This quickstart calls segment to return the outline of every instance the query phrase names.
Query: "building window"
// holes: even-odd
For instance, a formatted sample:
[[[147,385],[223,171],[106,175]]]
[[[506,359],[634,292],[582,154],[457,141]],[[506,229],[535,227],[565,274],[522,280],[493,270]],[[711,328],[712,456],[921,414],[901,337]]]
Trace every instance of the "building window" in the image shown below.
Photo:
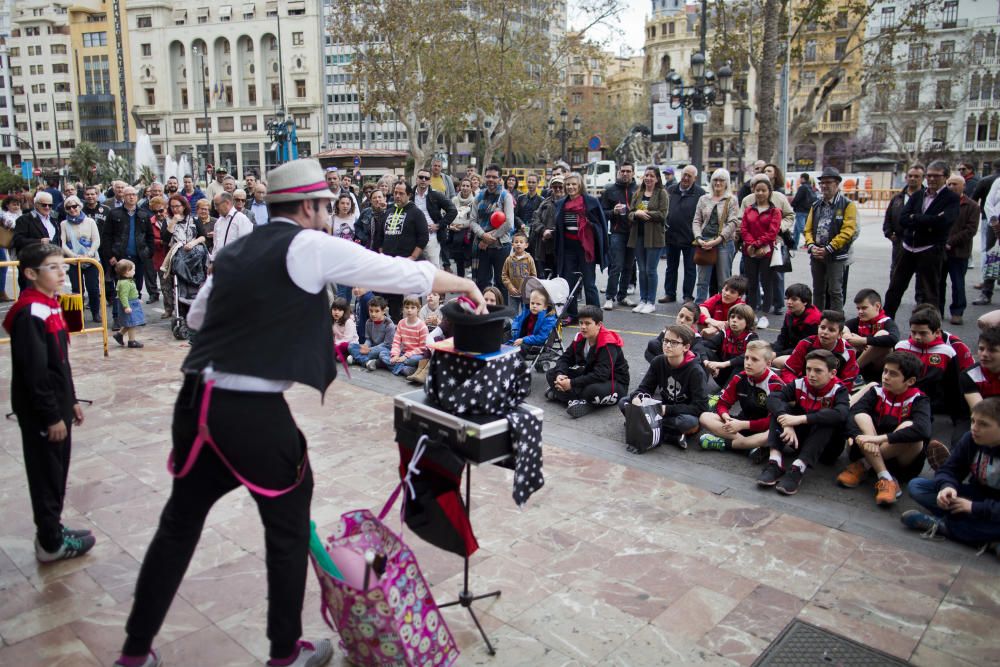
[[[46,86],[43,82],[42,84],[33,84],[31,87],[31,92],[34,94],[42,94],[46,93]]]
[[[39,113],[48,112],[48,107],[47,103],[34,103],[32,106],[34,112]]]
[[[244,3],[243,8],[243,20],[250,20],[254,19],[255,15],[255,5],[252,3]]]
[[[152,55],[151,44],[149,43],[143,43],[141,46],[141,52],[142,56],[146,57],[150,57]]]
[[[816,71],[803,71],[802,74],[802,85],[814,86],[816,82]]]
[[[256,105],[256,86],[253,84],[249,84],[247,88],[247,93],[248,103],[252,105]]]
[[[304,44],[304,32],[292,32],[292,42],[293,46],[300,46]]]
[[[186,87],[180,89],[181,105],[181,109],[187,109],[189,105],[188,91]]]
[[[146,121],[144,124],[146,132],[151,136],[160,136],[160,121]]]
[[[57,129],[62,130],[72,131],[74,127],[74,124],[72,120],[67,121],[59,121],[56,123]]]
[[[144,90],[146,102],[147,105],[151,106],[155,105],[155,88],[145,88]]]
[[[22,70],[21,66],[13,66],[10,68],[10,72],[12,76],[19,77],[22,75]]]
[[[880,26],[881,30],[887,30],[893,28],[895,24],[895,7],[883,7],[881,11]]]
[[[107,32],[92,32],[83,34],[83,45],[85,48],[94,47],[107,46]]]
[[[175,119],[174,122],[174,134],[186,134],[190,132],[188,119]]]
[[[137,28],[152,28],[152,19],[151,15],[141,15],[137,17]]]
[[[582,93],[577,92],[571,94],[571,104],[576,105],[580,105],[583,101],[583,97]]]
[[[583,74],[573,74],[571,77],[571,85],[576,86],[581,86],[585,85],[585,78]]]
[[[67,54],[67,46],[64,44],[52,44],[50,47],[50,53],[53,55],[63,55]]]
[[[280,84],[276,83],[270,83],[271,93],[271,97],[270,95],[272,101],[280,101],[281,95]]]
[[[217,121],[218,132],[234,132],[234,117],[219,117]]]
[[[73,112],[73,107],[71,102],[56,102],[55,107],[57,112]]]
[[[931,141],[943,144],[947,143],[948,127],[948,121],[939,121],[933,123]]]
[[[838,29],[842,30],[848,28],[848,11],[842,10],[837,13],[836,17],[835,26]]]
[[[39,27],[26,27],[24,32],[25,36],[41,36],[41,32]]]
[[[252,115],[250,116],[241,116],[240,122],[241,124],[241,131],[246,132],[252,132],[257,131],[258,125],[258,120],[256,115]]]
[[[84,72],[85,94],[89,95],[104,94],[109,94],[111,90],[110,82],[109,59],[107,55],[102,55],[98,56],[83,56]]]
[[[953,66],[954,62],[955,48],[956,44],[955,41],[943,41],[940,46],[940,51],[938,57],[938,66],[941,68],[948,68]]]
[[[37,76],[44,75],[44,65],[30,65],[29,68],[30,75]]]
[[[906,85],[904,101],[904,110],[915,110],[919,107],[920,86],[920,82],[908,82]]]
[[[603,85],[603,76],[599,74],[593,74],[592,77],[592,86],[598,86]]]
[[[846,54],[847,44],[848,41],[846,37],[838,37],[835,41],[835,53],[834,55],[836,60],[839,61],[844,58]]]
[[[57,63],[52,65],[52,72],[55,74],[69,74],[69,65],[65,63]]]
[[[305,98],[307,94],[306,85],[306,80],[302,79],[295,80],[296,97],[301,98]]]
[[[209,7],[201,7],[197,9],[196,16],[198,24],[204,24],[208,22],[209,14]]]
[[[290,0],[288,3],[288,16],[305,15],[305,0]]]
[[[210,127],[210,120],[203,117],[197,117],[195,120],[195,132],[203,132]]]
[[[15,58],[19,57],[20,53],[20,51],[19,47],[11,47],[8,52],[9,57],[11,58]]]
[[[806,43],[804,53],[804,60],[807,62],[815,62],[817,50],[816,49],[817,45],[815,40],[808,40]]]
[[[107,21],[107,15],[103,13],[99,14],[91,14],[87,16],[87,23],[101,23]]]
[[[953,28],[957,26],[958,0],[949,0],[943,3],[942,14],[942,28]]]
[[[296,126],[301,129],[308,129],[310,126],[310,114],[294,114],[293,117]]]
[[[872,143],[876,146],[881,146],[885,144],[887,135],[887,125],[884,123],[877,123],[872,126]]]
[[[952,84],[951,80],[940,80],[936,82],[935,104],[935,108],[940,109],[946,109],[952,106],[951,98]]]
[[[905,143],[916,143],[916,138],[917,130],[915,122],[910,121],[905,124],[902,131],[902,141]]]

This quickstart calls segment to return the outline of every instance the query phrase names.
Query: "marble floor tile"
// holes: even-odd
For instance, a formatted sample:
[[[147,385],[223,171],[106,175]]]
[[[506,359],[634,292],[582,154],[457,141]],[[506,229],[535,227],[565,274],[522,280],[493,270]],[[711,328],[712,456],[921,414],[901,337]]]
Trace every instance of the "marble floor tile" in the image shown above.
[[[927,644],[922,642],[914,652],[910,659],[910,663],[916,667],[975,667],[976,663],[970,662],[932,648]]]
[[[5,644],[14,644],[77,620],[97,609],[115,606],[115,600],[105,592],[84,572],[75,572],[59,579],[39,591],[30,584],[26,584],[30,589],[23,589],[19,586],[5,592],[0,608],[0,636]]]
[[[903,634],[878,623],[869,623],[855,616],[841,613],[837,610],[810,604],[799,613],[799,619],[903,659],[907,660],[917,646],[917,639]]]
[[[83,642],[75,635],[69,626],[63,625],[11,645],[0,647],[0,664],[21,667],[98,667],[102,665]]]
[[[172,642],[160,646],[159,650],[165,665],[212,665],[212,667],[246,667],[260,664],[256,658],[216,626],[210,625],[202,629]]]
[[[475,603],[475,609],[485,611],[502,621],[509,622],[534,605],[566,587],[535,569],[524,565],[511,558],[500,555],[496,555],[478,561],[470,569],[470,590],[477,595],[500,590],[501,596]],[[434,595],[439,605],[452,600],[463,587],[463,574],[459,573],[435,587]]]
[[[896,584],[939,600],[946,594],[959,573],[960,565],[930,558],[912,551],[869,540],[863,540],[852,555],[844,564],[845,569],[853,570],[885,582]],[[980,573],[969,580],[979,581],[983,578]],[[996,593],[1000,598],[1000,589]]]
[[[945,598],[946,602],[967,607],[973,611],[995,617],[1000,617],[1000,584],[995,577],[989,576],[977,569],[966,566],[959,572]]]
[[[460,666],[491,667],[523,667],[528,664],[534,667],[575,667],[587,664],[571,658],[538,640],[535,636],[523,632],[509,625],[504,625],[489,633],[490,641],[496,651],[496,655],[490,655],[481,639],[466,646],[460,646],[461,655],[456,665]]]
[[[240,557],[204,571],[197,575],[185,577],[178,594],[212,621],[217,622],[236,613],[258,605],[267,596],[266,569],[263,560],[251,554],[245,554]]]
[[[685,639],[680,639],[655,625],[646,625],[641,627],[618,646],[607,656],[596,664],[602,667],[685,667],[691,665],[707,667],[736,667],[739,663],[716,653],[712,650]]]
[[[693,586],[673,603],[660,615],[653,620],[652,624],[663,630],[670,636],[696,643],[717,625],[739,604],[739,600],[699,586]]]
[[[746,667],[752,664],[762,652],[766,649],[770,642],[743,630],[726,624],[722,622],[704,635],[698,643],[709,650]]]
[[[774,640],[782,630],[805,607],[806,601],[770,586],[761,584],[745,597],[720,623],[732,629],[748,633],[769,642]]]
[[[941,604],[920,643],[941,653],[954,656],[977,665],[994,664],[997,657],[997,645],[996,634],[997,620],[995,616],[983,614],[963,606],[950,603],[946,601]]]

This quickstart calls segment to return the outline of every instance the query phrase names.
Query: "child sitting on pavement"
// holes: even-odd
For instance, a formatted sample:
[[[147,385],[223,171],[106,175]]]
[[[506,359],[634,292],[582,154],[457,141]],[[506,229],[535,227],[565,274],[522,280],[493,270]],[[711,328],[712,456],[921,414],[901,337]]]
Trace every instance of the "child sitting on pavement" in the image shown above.
[[[726,280],[722,286],[720,292],[710,297],[699,306],[699,323],[702,335],[707,337],[721,331],[726,325],[730,308],[735,305],[744,303],[744,298],[747,288],[747,279],[741,275],[735,275]]]
[[[996,544],[1000,539],[1000,431],[1000,397],[991,397],[980,402],[972,409],[971,430],[963,435],[945,463],[935,474],[933,479],[918,477],[911,480],[908,487],[911,497],[927,511],[911,510],[903,513],[901,520],[908,528],[923,531],[928,538],[947,538],[975,546],[989,546],[997,554]]]
[[[807,468],[815,466],[818,461],[833,463],[843,450],[844,442],[842,432],[849,410],[848,390],[837,379],[838,360],[833,353],[824,349],[815,349],[806,354],[806,370],[804,378],[795,378],[778,392],[770,394],[767,400],[767,407],[772,416],[768,442],[770,449],[769,460],[756,482],[760,487],[774,487],[785,496],[797,493]],[[784,454],[795,456],[793,462],[786,468],[783,459]]]
[[[852,387],[858,371],[854,349],[847,344],[842,335],[845,319],[842,311],[824,310],[816,335],[808,336],[797,344],[792,354],[787,357],[781,376],[786,383],[792,383],[795,379],[805,377],[805,363],[807,356],[811,351],[825,349],[833,354],[838,363],[835,374],[838,380],[848,388]]]
[[[699,417],[707,408],[707,377],[697,357],[690,349],[695,337],[690,328],[680,325],[671,325],[665,330],[661,355],[654,358],[638,387],[629,397],[623,398],[619,405],[620,410],[625,414],[625,404],[630,401],[637,405],[641,404],[642,398],[647,396],[661,399],[663,413],[662,429],[663,433],[662,442],[669,442],[683,449],[687,448],[685,435],[697,430]]]
[[[994,396],[1000,396],[1000,329],[991,328],[979,333],[977,355],[979,360],[978,364],[964,371],[960,378],[960,388],[970,410],[978,403],[984,399]]]
[[[785,301],[786,311],[782,326],[773,347],[777,356],[773,363],[774,368],[783,369],[788,356],[792,353],[799,342],[806,338],[817,334],[819,324],[822,318],[822,313],[812,302],[812,291],[810,287],[801,283],[796,283],[787,287],[785,291]]]
[[[545,373],[549,388],[544,396],[549,400],[567,403],[567,414],[574,419],[588,414],[601,406],[614,405],[628,392],[629,378],[628,364],[623,352],[623,342],[619,334],[606,328],[603,323],[603,312],[598,306],[586,305],[578,310],[578,322],[580,330],[559,358],[554,368]]]
[[[427,326],[419,316],[421,305],[419,297],[411,295],[404,298],[402,307],[403,318],[396,326],[390,349],[382,349],[378,360],[395,375],[409,376],[415,372],[421,360],[430,355],[427,346],[427,340],[429,332]]]
[[[902,494],[901,485],[921,474],[925,461],[924,444],[931,436],[931,416],[930,403],[925,394],[915,387],[921,368],[920,360],[912,354],[893,351],[885,358],[882,373],[882,384],[869,387],[851,407],[847,425],[852,441],[848,448],[848,455],[851,462],[835,479],[844,488],[854,488],[862,484],[870,469],[876,473],[876,503],[882,506],[894,504]]]
[[[355,363],[363,366],[370,371],[374,371],[377,367],[378,360],[381,353],[388,350],[395,335],[395,325],[388,313],[388,305],[384,297],[375,295],[371,298],[368,304],[368,319],[365,325],[365,337],[363,342],[348,345],[348,364]]]
[[[703,337],[696,353],[702,358],[707,374],[714,379],[720,389],[725,387],[733,374],[743,368],[745,350],[747,343],[758,339],[758,335],[754,330],[756,319],[753,309],[745,304],[735,304],[729,309],[726,326],[720,331],[711,336]]]
[[[877,382],[881,377],[882,365],[886,357],[899,341],[900,333],[897,325],[882,309],[881,295],[873,289],[865,288],[857,293],[854,300],[858,316],[846,322],[843,337],[855,350],[857,355],[857,363],[864,381]]]
[[[424,321],[430,331],[432,331],[439,326],[443,317],[440,308],[443,301],[443,296],[435,292],[431,292],[426,297],[426,302],[421,308],[419,312],[419,318]]]
[[[751,461],[756,464],[764,463],[770,453],[767,445],[770,422],[766,401],[770,394],[780,391],[784,385],[779,376],[769,367],[775,355],[769,342],[756,340],[747,343],[742,370],[736,372],[726,385],[713,411],[702,412],[699,422],[707,432],[700,436],[701,449],[732,450],[749,451]],[[730,411],[738,404],[740,416],[734,417]]]
[[[544,346],[557,322],[557,317],[546,291],[535,289],[530,292],[528,304],[524,306],[512,323],[511,332],[512,339],[507,343],[521,348],[521,354],[537,353],[540,348]]]
[[[349,352],[348,348],[352,344],[357,344],[359,339],[353,315],[350,310],[347,300],[342,297],[335,297],[332,303],[331,310],[333,325],[334,346],[339,359],[347,359]]]
[[[689,328],[696,339],[693,346],[697,345],[701,335],[697,331],[696,322],[698,315],[698,308],[694,301],[684,301],[675,317],[675,324]],[[663,341],[666,330],[671,325],[667,325],[656,337],[648,342],[644,355],[647,362],[651,363],[654,358],[663,354]]]

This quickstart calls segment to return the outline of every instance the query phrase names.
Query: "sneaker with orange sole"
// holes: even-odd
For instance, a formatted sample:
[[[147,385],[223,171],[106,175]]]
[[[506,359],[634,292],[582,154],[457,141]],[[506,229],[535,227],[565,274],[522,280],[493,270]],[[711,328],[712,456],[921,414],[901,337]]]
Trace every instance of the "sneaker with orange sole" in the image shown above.
[[[879,478],[876,483],[876,504],[882,506],[895,504],[902,493],[901,487],[895,479],[885,479]]]
[[[932,470],[937,471],[947,460],[950,455],[950,451],[948,447],[940,441],[935,439],[929,442],[926,451],[926,456],[928,464]]]
[[[839,485],[846,488],[854,488],[860,485],[864,480],[868,472],[862,460],[858,460],[849,464],[837,477],[836,480]]]

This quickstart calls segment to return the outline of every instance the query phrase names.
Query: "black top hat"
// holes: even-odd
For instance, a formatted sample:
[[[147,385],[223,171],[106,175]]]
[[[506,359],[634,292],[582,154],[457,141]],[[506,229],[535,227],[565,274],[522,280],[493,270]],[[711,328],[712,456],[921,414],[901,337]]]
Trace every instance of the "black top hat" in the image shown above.
[[[838,183],[842,181],[841,173],[835,168],[830,166],[824,168],[817,180],[821,181],[825,179],[835,179]]]
[[[442,306],[442,312],[452,327],[454,334],[454,346],[456,351],[477,354],[485,354],[499,351],[502,344],[505,320],[515,315],[514,310],[503,306],[488,306],[488,313],[478,314],[470,312],[457,301],[453,301]]]

